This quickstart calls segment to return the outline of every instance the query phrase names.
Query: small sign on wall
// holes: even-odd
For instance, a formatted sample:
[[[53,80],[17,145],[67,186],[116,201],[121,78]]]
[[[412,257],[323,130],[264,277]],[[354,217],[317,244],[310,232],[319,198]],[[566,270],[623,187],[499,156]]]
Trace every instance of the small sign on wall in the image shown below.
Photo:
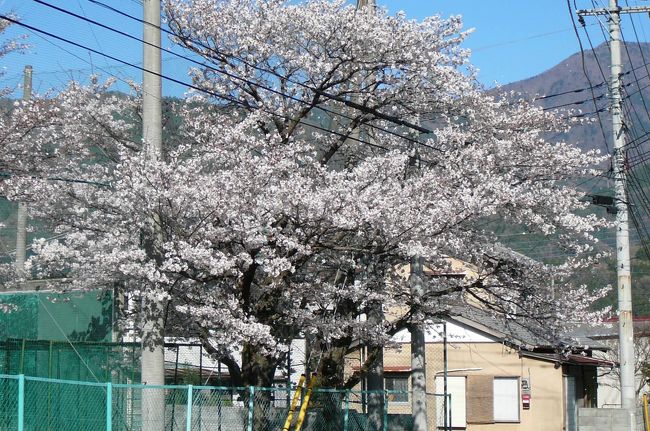
[[[531,394],[531,386],[529,378],[521,378],[521,389],[522,407],[525,411],[530,409]]]

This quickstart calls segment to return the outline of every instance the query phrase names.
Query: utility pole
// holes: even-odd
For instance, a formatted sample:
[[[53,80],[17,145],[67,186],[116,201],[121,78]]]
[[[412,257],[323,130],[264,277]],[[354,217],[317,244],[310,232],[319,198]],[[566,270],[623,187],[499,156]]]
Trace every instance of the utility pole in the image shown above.
[[[422,322],[420,322],[421,316],[419,304],[424,292],[423,277],[423,259],[419,256],[412,257],[410,272],[410,284],[411,296],[413,301],[412,310],[412,321],[409,327],[411,338],[411,378],[413,431],[428,431],[427,416],[426,381],[425,340],[425,334]]]
[[[19,277],[23,277],[25,273],[26,247],[26,240],[27,236],[26,232],[27,218],[27,210],[25,202],[19,202],[17,211],[16,240],[16,250],[15,267],[16,273]],[[32,78],[33,72],[31,64],[24,67],[24,79],[22,100],[26,101],[31,98],[32,88]]]
[[[621,56],[621,35],[620,22],[622,13],[650,13],[650,7],[634,7],[620,8],[617,0],[610,0],[609,8],[585,10],[577,10],[579,17],[604,15],[608,17],[609,23],[611,59],[611,81],[610,86],[614,147],[613,162],[615,187],[616,225],[617,288],[618,298],[619,326],[619,349],[621,396],[621,408],[630,410],[632,422],[629,426],[634,427],[634,418],[636,406],[635,375],[631,283],[629,240],[629,230],[626,185],[626,173],[625,130],[622,113],[621,75],[623,71]]]
[[[152,164],[162,160],[162,109],[161,48],[161,0],[143,0],[144,23],[143,28],[143,139],[148,159]],[[148,298],[145,294],[142,301],[142,333],[141,380],[144,385],[164,385],[164,321],[163,317],[165,306],[160,300],[151,299],[158,295],[152,295]],[[142,397],[143,431],[162,431],[165,426],[164,420],[165,402],[164,390],[158,389],[148,390],[144,389]],[[161,252],[162,236],[159,214],[152,213],[150,219],[150,253],[157,254]]]
[[[376,0],[358,0],[357,3],[357,9],[359,10],[363,10],[365,9],[368,15],[372,15],[375,13],[376,7]]]
[[[384,422],[385,399],[384,394],[385,387],[384,380],[384,357],[383,346],[372,346],[377,352],[374,361],[369,367],[366,380],[368,393],[367,398],[368,414],[368,418],[371,428],[375,430],[384,430],[387,426]],[[373,301],[369,306],[368,319],[376,325],[381,325],[384,319],[384,315],[381,302],[377,301]],[[357,0],[357,10],[365,17],[371,17],[375,14],[376,8],[376,0]],[[361,138],[363,132],[359,126],[354,132],[357,138]],[[372,137],[367,132],[365,138],[372,141]],[[359,87],[363,87],[363,82],[361,82]]]

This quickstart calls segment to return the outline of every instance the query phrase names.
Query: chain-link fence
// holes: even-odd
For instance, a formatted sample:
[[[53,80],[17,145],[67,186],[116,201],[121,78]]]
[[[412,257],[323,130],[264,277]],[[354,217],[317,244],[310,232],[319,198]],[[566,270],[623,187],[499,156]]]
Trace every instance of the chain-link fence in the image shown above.
[[[183,386],[159,386],[85,382],[10,375],[0,375],[0,430],[130,431],[152,429],[174,431],[178,430],[195,431],[280,431],[287,422],[294,390],[283,388]],[[371,425],[363,404],[370,394],[366,391],[358,391],[314,388],[309,404],[298,402],[290,427],[294,431],[297,422],[302,422],[302,431],[406,431],[412,429],[410,411],[401,400],[410,399],[409,391],[380,391],[384,401],[382,430]],[[302,388],[297,399],[306,399],[306,391]]]
[[[451,405],[449,373],[447,362],[448,344],[446,322],[428,324],[425,331],[425,343],[427,423],[430,430],[444,430],[451,429],[452,405]],[[411,389],[411,341],[409,333],[405,330],[400,333],[393,339],[394,343],[389,347],[385,348],[383,354],[383,368],[384,386],[392,403],[388,413],[403,414],[410,413],[411,401],[408,394]],[[351,364],[351,369],[359,369],[360,365]],[[389,392],[396,391],[393,395]]]
[[[14,339],[0,340],[0,374],[11,375],[23,374],[27,376],[91,382],[133,383],[140,381],[140,357],[142,348],[140,343],[126,342],[113,343],[107,342],[72,341]],[[231,386],[231,381],[227,367],[210,356],[200,343],[188,343],[166,342],[165,347],[165,383],[173,385]]]

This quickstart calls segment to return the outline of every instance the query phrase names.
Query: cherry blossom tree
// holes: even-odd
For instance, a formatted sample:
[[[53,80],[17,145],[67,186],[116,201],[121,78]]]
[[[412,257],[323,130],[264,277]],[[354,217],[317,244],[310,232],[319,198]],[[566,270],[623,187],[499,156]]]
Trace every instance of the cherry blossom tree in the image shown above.
[[[163,161],[149,161],[137,139],[137,99],[107,93],[108,86],[96,83],[87,88],[74,84],[54,98],[18,103],[13,118],[32,114],[44,124],[8,138],[3,159],[13,176],[1,183],[4,194],[31,202],[32,215],[48,221],[60,238],[55,241],[36,240],[30,268],[36,276],[64,276],[69,290],[113,286],[133,297],[148,297],[168,302],[165,321],[200,337],[242,383],[269,387],[292,338],[306,337],[324,353],[319,365],[324,385],[353,385],[343,380],[343,358],[355,342],[379,348],[405,326],[446,314],[449,305],[475,304],[510,318],[519,317],[556,334],[567,321],[591,317],[588,306],[599,295],[567,281],[572,270],[592,263],[590,253],[603,220],[582,213],[581,193],[566,181],[589,174],[600,158],[562,142],[546,142],[547,132],[566,130],[566,122],[521,100],[489,96],[475,81],[467,52],[459,45],[466,36],[458,18],[431,17],[419,22],[381,12],[369,18],[342,1],[314,0],[299,4],[276,0],[188,0],[166,2],[166,13],[175,41],[202,58],[203,66],[190,71],[196,92],[181,109],[180,137],[167,145]],[[564,265],[550,267],[504,250],[486,226],[495,218],[551,237],[568,254]],[[395,270],[415,256],[423,257],[434,274],[446,272],[449,256],[471,263],[476,276],[466,278],[428,277],[425,297],[413,300],[407,280]],[[376,303],[401,312],[395,319],[364,319]],[[151,237],[151,213],[160,224],[161,242]],[[230,356],[234,348],[242,351],[241,369]],[[26,157],[11,160],[14,151]],[[142,317],[154,311],[138,309]]]
[[[0,44],[0,58],[1,58],[13,52],[20,52],[28,47],[25,42],[26,36],[20,36],[16,38],[4,39]],[[2,37],[11,24],[8,20],[0,19],[0,37]],[[0,97],[4,96],[10,92],[10,88],[2,88],[0,91]],[[5,74],[5,70],[0,70],[0,77]]]

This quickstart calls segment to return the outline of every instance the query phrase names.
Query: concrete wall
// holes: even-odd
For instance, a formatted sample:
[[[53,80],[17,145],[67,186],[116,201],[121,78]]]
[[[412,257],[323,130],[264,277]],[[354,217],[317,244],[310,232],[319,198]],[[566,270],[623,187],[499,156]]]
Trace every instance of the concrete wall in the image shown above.
[[[629,430],[640,431],[644,430],[643,417],[641,410],[636,412],[635,422],[635,426],[630,427],[630,414],[627,410],[612,408],[602,408],[598,409],[592,408],[580,408],[578,411],[578,431],[625,431]]]

